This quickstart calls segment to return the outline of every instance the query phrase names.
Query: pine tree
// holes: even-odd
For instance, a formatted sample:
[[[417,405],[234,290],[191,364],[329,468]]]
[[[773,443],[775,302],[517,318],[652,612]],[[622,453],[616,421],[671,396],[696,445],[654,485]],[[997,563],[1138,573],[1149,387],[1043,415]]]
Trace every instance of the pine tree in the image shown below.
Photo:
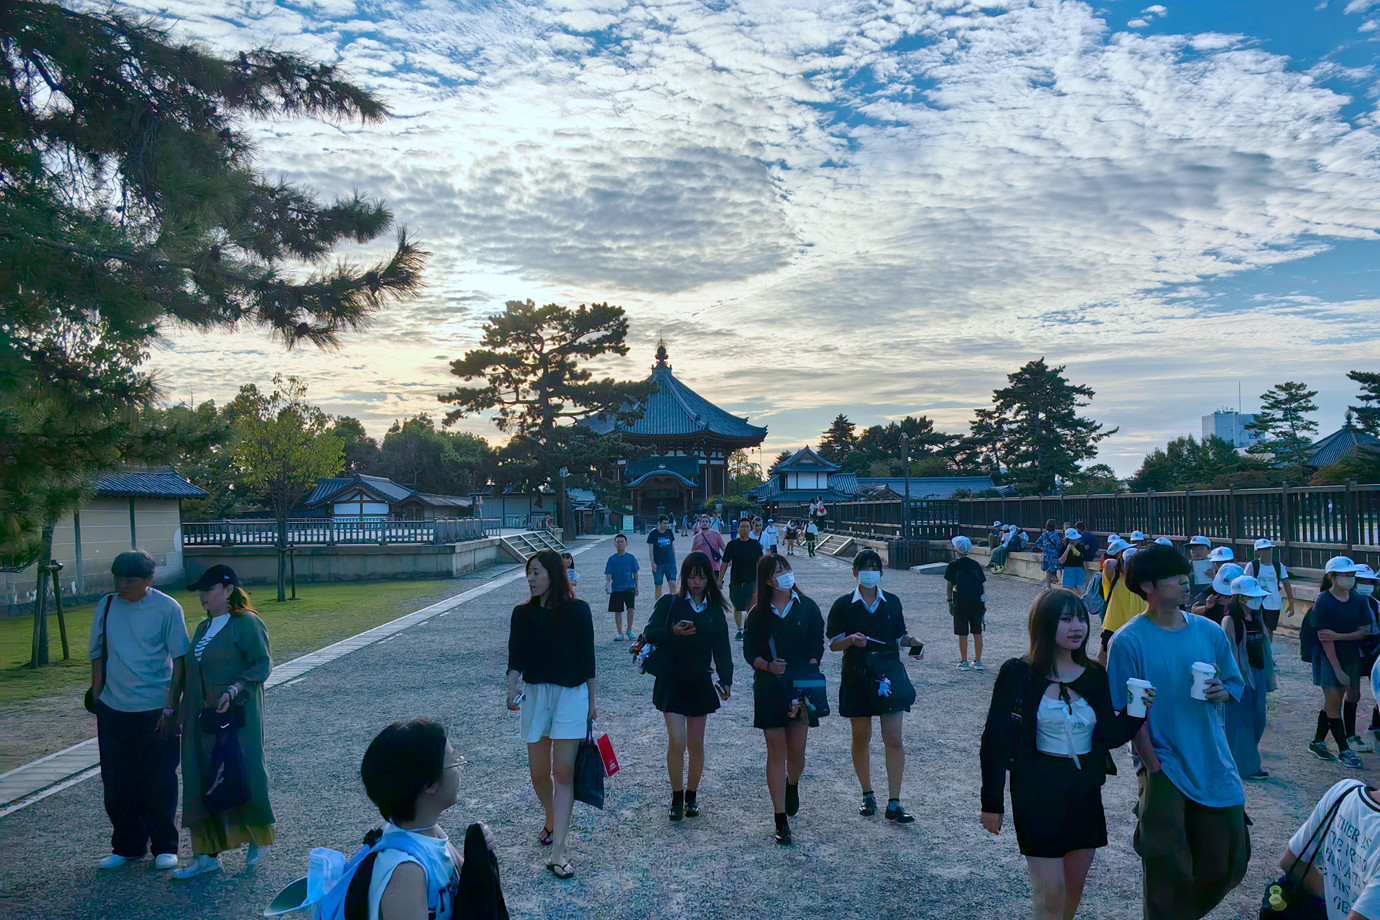
[[[774,472],[778,466],[787,461],[794,455],[794,452],[787,450],[783,450],[775,457],[769,471]]]
[[[1373,372],[1351,371],[1346,376],[1361,386],[1358,398],[1363,405],[1349,407],[1360,429],[1372,435],[1380,436],[1380,373]]]
[[[1287,381],[1273,387],[1261,396],[1261,409],[1246,429],[1259,433],[1259,440],[1248,449],[1249,453],[1271,455],[1277,464],[1297,476],[1297,483],[1307,483],[1310,477],[1310,449],[1319,425],[1307,417],[1318,410],[1313,400],[1317,395],[1317,390],[1309,390],[1303,382]]]
[[[1009,386],[995,391],[991,417],[981,416],[984,425],[990,425],[1002,458],[1022,488],[1041,494],[1052,492],[1058,479],[1070,480],[1079,473],[1079,464],[1096,456],[1098,443],[1118,430],[1104,430],[1102,425],[1078,414],[1078,408],[1088,405],[1095,392],[1088,386],[1071,384],[1063,375],[1064,366],[1050,368],[1043,358],[1028,363],[1008,376]]]
[[[817,452],[822,458],[836,464],[841,464],[843,460],[856,446],[855,431],[856,426],[841,412],[823,433]]]

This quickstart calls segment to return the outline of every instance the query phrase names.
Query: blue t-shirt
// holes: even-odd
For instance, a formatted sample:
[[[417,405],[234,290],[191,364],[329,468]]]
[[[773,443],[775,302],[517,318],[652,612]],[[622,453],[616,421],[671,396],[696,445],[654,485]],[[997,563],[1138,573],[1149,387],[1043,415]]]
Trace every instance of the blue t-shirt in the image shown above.
[[[625,552],[620,555],[616,553],[609,557],[605,569],[605,574],[612,576],[610,587],[612,591],[622,591],[634,589],[636,582],[636,575],[640,568],[637,558],[633,554]]]
[[[1228,744],[1218,705],[1191,698],[1192,663],[1200,661],[1217,665],[1219,678],[1237,701],[1244,691],[1244,682],[1228,640],[1220,626],[1204,616],[1185,615],[1185,625],[1176,631],[1158,627],[1143,613],[1130,620],[1113,637],[1109,651],[1108,674],[1114,700],[1125,700],[1127,678],[1147,679],[1157,690],[1148,721],[1150,738],[1165,775],[1188,798],[1207,807],[1227,807],[1245,804],[1244,788]]]
[[[656,566],[675,566],[675,553],[673,547],[675,537],[673,532],[668,528],[664,533],[659,530],[652,530],[648,535],[647,543],[653,547],[653,561]]]

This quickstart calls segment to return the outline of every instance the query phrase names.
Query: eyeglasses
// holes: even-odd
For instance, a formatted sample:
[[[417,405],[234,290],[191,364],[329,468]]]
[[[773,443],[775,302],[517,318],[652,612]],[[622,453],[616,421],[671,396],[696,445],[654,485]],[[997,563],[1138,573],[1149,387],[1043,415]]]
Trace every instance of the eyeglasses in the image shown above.
[[[467,765],[467,759],[461,755],[457,755],[457,760],[451,763],[446,764],[443,766],[443,770],[458,769]]]

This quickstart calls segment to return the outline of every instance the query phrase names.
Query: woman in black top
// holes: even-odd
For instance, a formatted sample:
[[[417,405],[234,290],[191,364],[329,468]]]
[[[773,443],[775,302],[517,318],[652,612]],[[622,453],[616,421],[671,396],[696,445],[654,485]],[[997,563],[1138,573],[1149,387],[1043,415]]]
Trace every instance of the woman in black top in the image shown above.
[[[1354,591],[1356,566],[1349,557],[1339,556],[1328,559],[1311,616],[1316,627],[1319,646],[1312,655],[1313,683],[1324,692],[1324,709],[1320,711],[1315,736],[1308,749],[1321,759],[1333,760],[1326,744],[1326,734],[1330,729],[1339,747],[1337,760],[1354,769],[1362,769],[1362,763],[1353,745],[1359,738],[1353,740],[1356,707],[1360,696],[1360,663],[1362,642],[1370,635],[1371,623],[1369,604],[1366,599]],[[1344,713],[1350,715],[1351,731],[1347,729]]]
[[[920,644],[907,635],[899,597],[882,593],[879,585],[884,567],[877,551],[865,548],[853,560],[853,573],[859,584],[853,593],[841,596],[832,604],[826,628],[831,650],[844,652],[839,693],[839,714],[850,719],[852,735],[852,760],[863,794],[860,816],[876,814],[876,800],[872,789],[869,750],[873,718],[879,716],[885,751],[889,798],[885,814],[888,820],[908,824],[915,819],[900,806],[900,789],[904,768],[902,737],[903,712],[909,711],[916,694],[899,656],[899,647]]]
[[[748,615],[744,633],[744,657],[754,668],[754,725],[763,730],[767,748],[767,779],[775,813],[777,843],[788,846],[792,841],[788,818],[799,811],[798,783],[803,771],[808,727],[817,726],[820,715],[827,715],[827,699],[819,666],[824,646],[824,621],[817,604],[794,589],[794,575],[786,556],[766,556],[758,562],[757,602]]]
[[[1000,669],[981,743],[981,823],[992,835],[1001,833],[1005,777],[1009,770],[1013,815],[1020,852],[1028,859],[1036,920],[1064,920],[1075,914],[1096,849],[1108,844],[1101,791],[1110,761],[1109,752],[1130,740],[1146,720],[1115,712],[1106,670],[1088,659],[1084,646],[1090,632],[1088,612],[1081,598],[1069,589],[1057,588],[1043,591],[1032,605],[1029,621],[1030,651],[1023,657],[1008,660]],[[1118,688],[1118,700],[1125,698],[1126,688]],[[1154,695],[1148,690],[1147,708]]]
[[[695,551],[682,561],[679,592],[659,599],[643,634],[655,645],[667,668],[656,677],[653,689],[653,706],[663,712],[668,734],[667,766],[672,789],[671,821],[698,816],[697,790],[704,766],[704,738],[707,715],[719,709],[719,702],[730,698],[733,669],[726,619],[727,604],[718,588],[709,556]],[[682,786],[687,746],[689,753],[688,787]],[[711,662],[718,679],[711,678]]]
[[[545,824],[538,842],[553,847],[546,867],[559,878],[570,878],[574,873],[564,854],[573,802],[573,772],[577,750],[597,712],[592,616],[587,603],[571,597],[563,559],[554,551],[544,550],[527,560],[526,578],[531,598],[513,609],[510,628],[507,699],[508,710],[522,711],[522,735],[527,744],[531,781],[545,811]],[[519,677],[526,686],[519,692]]]

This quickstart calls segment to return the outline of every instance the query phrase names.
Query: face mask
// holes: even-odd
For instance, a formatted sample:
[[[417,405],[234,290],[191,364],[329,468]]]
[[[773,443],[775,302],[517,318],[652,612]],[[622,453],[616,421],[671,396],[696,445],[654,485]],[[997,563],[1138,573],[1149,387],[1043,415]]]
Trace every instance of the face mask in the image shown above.
[[[1355,583],[1355,577],[1351,575],[1340,575],[1335,577],[1334,583],[1337,587],[1348,590],[1354,587]]]
[[[776,576],[775,580],[779,589],[783,591],[788,591],[793,588],[795,581],[795,577],[793,572],[786,572]]]
[[[1261,608],[1263,601],[1261,598],[1247,598],[1245,602],[1247,608],[1253,611]]]
[[[1366,584],[1357,584],[1354,589],[1359,595],[1367,597],[1371,596],[1375,590],[1376,585]]]
[[[873,589],[877,587],[882,577],[882,572],[874,570],[866,570],[858,573],[858,582],[861,588]]]

